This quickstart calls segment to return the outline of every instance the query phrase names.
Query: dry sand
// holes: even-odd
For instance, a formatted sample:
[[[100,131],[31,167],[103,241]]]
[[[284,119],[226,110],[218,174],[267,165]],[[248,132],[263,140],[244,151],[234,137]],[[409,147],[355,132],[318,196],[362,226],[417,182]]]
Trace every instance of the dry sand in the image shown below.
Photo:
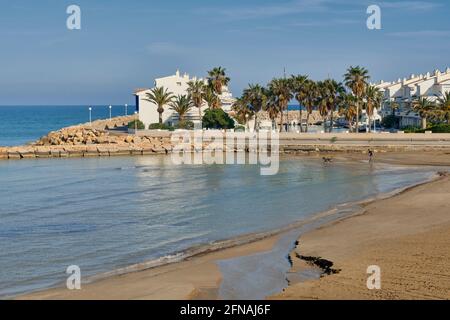
[[[321,257],[334,263],[333,268],[341,270],[336,274],[327,275],[318,280],[294,284],[274,298],[279,299],[450,299],[450,177],[445,177],[434,182],[416,187],[394,197],[369,204],[360,212],[350,218],[336,222],[303,235],[299,240],[299,244],[292,254],[294,258],[293,270],[303,263],[297,255],[316,257]],[[366,283],[368,276],[367,267],[371,265],[378,265],[381,269],[381,290],[368,290]]]
[[[411,189],[391,198],[370,203],[349,218],[334,222],[307,233],[299,238],[299,244],[292,254],[293,260],[293,273],[305,265],[305,261],[296,257],[297,252],[305,256],[321,257],[334,263],[333,268],[341,269],[339,273],[325,276],[317,280],[291,284],[283,293],[271,298],[280,299],[380,299],[450,298],[450,177],[443,177],[438,180]],[[221,279],[221,274],[216,262],[220,260],[267,251],[275,245],[280,236],[274,236],[255,242],[194,257],[186,261],[147,270],[111,277],[84,285],[80,291],[70,291],[64,288],[57,288],[22,296],[18,299],[216,299]],[[450,165],[450,155],[443,152],[428,153],[396,153],[379,154],[375,156],[376,161],[399,164],[414,165],[426,164],[441,165]],[[367,277],[366,270],[369,265],[378,265],[381,269],[382,290],[368,290],[366,286]],[[344,157],[355,160],[367,159],[365,155],[348,154]],[[344,156],[340,154],[335,158]]]

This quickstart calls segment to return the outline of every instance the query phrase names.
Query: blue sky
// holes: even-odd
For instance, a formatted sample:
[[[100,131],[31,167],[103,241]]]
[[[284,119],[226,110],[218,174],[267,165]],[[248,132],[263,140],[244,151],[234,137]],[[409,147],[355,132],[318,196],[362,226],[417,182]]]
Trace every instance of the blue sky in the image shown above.
[[[146,1],[142,0],[71,0],[10,1],[0,0],[0,105],[37,104],[133,104],[132,90],[136,88],[152,86],[154,78],[174,73],[177,68],[192,75],[204,76],[207,70],[215,66],[224,66],[232,80],[231,88],[237,96],[248,83],[267,83],[271,78],[283,75],[283,67],[290,74],[306,74],[317,80],[330,76],[340,80],[349,65],[362,65],[369,69],[373,80],[393,80],[413,73],[418,74],[450,66],[450,2],[446,0],[401,1],[349,0],[229,0],[225,1],[185,0]],[[369,4],[378,4],[382,11],[382,30],[367,30],[366,25],[366,10]],[[71,31],[66,28],[66,8],[72,4],[80,5],[82,13],[82,29]]]

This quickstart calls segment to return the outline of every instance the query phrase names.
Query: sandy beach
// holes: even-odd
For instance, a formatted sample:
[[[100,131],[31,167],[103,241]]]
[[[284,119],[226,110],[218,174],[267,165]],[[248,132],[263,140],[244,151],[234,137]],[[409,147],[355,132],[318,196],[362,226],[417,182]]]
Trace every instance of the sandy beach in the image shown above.
[[[369,204],[363,210],[352,217],[313,231],[299,238],[298,246],[291,255],[293,260],[293,272],[306,263],[298,256],[319,257],[333,262],[333,269],[339,270],[338,274],[327,275],[318,280],[294,284],[274,298],[281,299],[450,299],[450,273],[447,266],[450,261],[450,203],[448,202],[450,183],[449,176],[434,182],[416,187],[392,198]],[[381,268],[381,290],[368,290],[366,284],[368,276],[367,267],[375,264]]]
[[[444,175],[430,182],[411,188],[389,198],[369,202],[348,216],[334,221],[301,235],[296,248],[290,253],[292,268],[289,274],[294,275],[305,268],[311,268],[310,264],[298,257],[320,257],[334,263],[332,269],[340,270],[337,274],[325,275],[319,279],[299,282],[292,281],[288,287],[270,299],[450,299],[450,272],[447,267],[450,262],[450,201],[450,176]],[[217,261],[268,252],[275,246],[281,235],[275,235],[253,242],[196,256],[184,261],[146,270],[114,276],[83,285],[81,290],[70,291],[64,288],[56,288],[21,296],[17,299],[217,299],[222,277]],[[385,153],[376,155],[376,161],[406,165],[421,165],[450,166],[450,156],[444,152],[430,153]],[[368,290],[366,286],[367,275],[366,270],[369,265],[378,265],[381,269],[382,290]],[[335,155],[336,159],[342,157],[353,160],[364,160],[366,156],[359,154]]]

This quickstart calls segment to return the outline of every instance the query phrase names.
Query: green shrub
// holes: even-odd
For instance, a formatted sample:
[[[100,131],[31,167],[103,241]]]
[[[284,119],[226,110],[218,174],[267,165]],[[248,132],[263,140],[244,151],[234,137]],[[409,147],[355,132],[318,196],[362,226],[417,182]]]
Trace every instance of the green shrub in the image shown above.
[[[426,130],[421,129],[420,127],[412,126],[408,126],[401,129],[406,133],[422,133]]]
[[[241,125],[237,125],[236,127],[235,125],[234,131],[237,132],[245,132],[246,129],[245,126]]]
[[[145,129],[145,126],[143,122],[139,120],[134,120],[128,123],[128,128],[131,129],[135,129],[137,126],[137,129],[141,130]]]
[[[432,131],[434,133],[450,133],[450,124],[438,124],[426,129],[428,131]]]
[[[180,121],[176,126],[177,129],[181,129],[192,130],[194,129],[194,123],[191,121],[183,120],[185,121]]]
[[[428,129],[423,129],[415,127],[408,127],[404,129],[405,133],[423,133],[426,131],[432,131],[432,133],[450,133],[450,124],[438,124],[427,128]]]
[[[226,113],[221,109],[212,109],[208,108],[205,112],[202,121],[203,128],[214,129],[233,129],[234,127],[234,122],[228,114]]]
[[[157,123],[153,123],[149,125],[149,129],[152,130],[158,130],[156,129],[165,130],[170,130],[172,127],[168,125],[163,123],[164,124]]]
[[[450,124],[446,124],[442,123],[443,124],[437,124],[432,126],[425,129],[421,129],[416,127],[407,127],[404,129],[405,133],[423,133],[426,131],[430,131],[434,133],[450,133]]]
[[[386,128],[399,128],[400,120],[400,118],[394,115],[389,115],[385,117],[384,117],[382,121],[382,126]]]

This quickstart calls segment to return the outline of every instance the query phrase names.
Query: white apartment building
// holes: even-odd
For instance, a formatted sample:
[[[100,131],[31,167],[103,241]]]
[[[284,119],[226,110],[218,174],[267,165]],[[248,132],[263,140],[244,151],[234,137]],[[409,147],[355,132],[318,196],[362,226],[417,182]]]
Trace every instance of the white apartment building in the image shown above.
[[[202,80],[206,85],[207,81],[203,79],[191,78],[187,73],[181,75],[178,69],[175,74],[170,76],[155,79],[154,87],[163,87],[176,96],[179,95],[187,95],[188,83],[189,81]],[[159,122],[159,115],[157,111],[157,106],[153,103],[145,100],[151,88],[147,88],[145,89],[139,89],[134,92],[136,103],[136,108],[139,114],[139,118],[145,125],[147,129],[150,124]],[[227,86],[224,85],[222,95],[219,96],[222,104],[222,108],[225,112],[229,112],[235,100],[232,95]],[[166,105],[162,116],[164,124],[172,125],[178,123],[178,116],[176,112],[170,109],[170,105]],[[200,122],[198,108],[193,107],[191,111],[187,114],[185,119],[198,123]],[[208,106],[205,102],[201,109],[202,115]]]
[[[390,102],[396,101],[399,107],[394,114],[400,117],[400,126],[403,127],[411,125],[414,126],[420,126],[421,122],[420,116],[412,111],[412,103],[416,100],[422,98],[426,98],[432,101],[436,101],[440,95],[441,96],[447,92],[450,92],[450,68],[447,68],[444,73],[437,69],[432,73],[417,75],[412,74],[409,78],[399,79],[394,82],[388,82],[380,81],[380,83],[374,85],[382,91],[384,95],[384,102],[382,108],[382,115],[385,116],[391,114]]]

